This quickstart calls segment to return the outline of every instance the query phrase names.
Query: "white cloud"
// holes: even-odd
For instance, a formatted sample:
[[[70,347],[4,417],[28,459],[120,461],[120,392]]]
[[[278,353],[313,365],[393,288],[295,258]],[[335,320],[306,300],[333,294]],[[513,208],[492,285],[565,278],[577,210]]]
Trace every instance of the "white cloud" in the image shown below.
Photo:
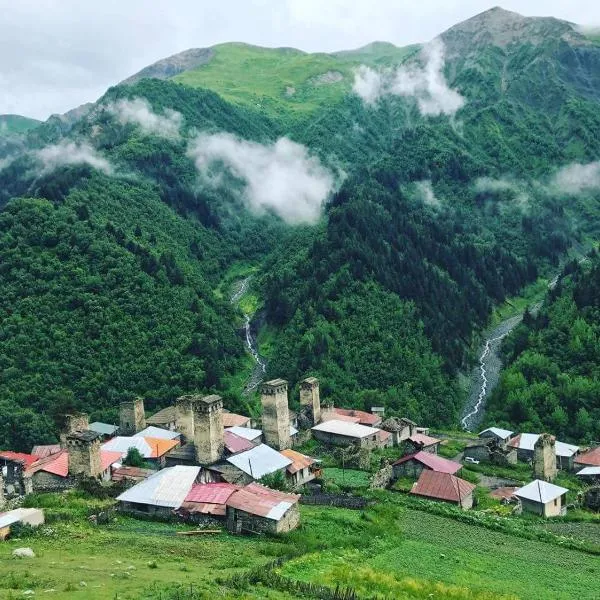
[[[132,123],[138,125],[144,133],[158,136],[170,139],[180,139],[180,130],[183,123],[183,117],[179,112],[166,108],[163,115],[159,115],[154,112],[146,99],[142,98],[135,98],[132,100],[122,99],[108,106],[107,110],[116,116],[122,124]]]
[[[476,180],[474,187],[476,192],[481,193],[496,193],[506,191],[516,191],[520,188],[515,182],[505,178],[497,179],[486,177],[481,177]]]
[[[415,186],[418,196],[422,201],[426,205],[436,208],[440,208],[441,204],[440,200],[436,197],[433,188],[431,180],[423,180],[425,181],[416,182]]]
[[[335,186],[335,176],[323,166],[318,158],[310,155],[306,147],[282,137],[270,146],[240,139],[230,134],[200,134],[190,146],[189,153],[194,159],[197,168],[205,180],[217,186],[221,180],[211,178],[211,168],[220,162],[234,176],[244,183],[243,198],[248,207],[255,212],[262,213],[270,209],[288,223],[314,223],[319,219],[323,204]]]
[[[575,163],[561,168],[556,174],[552,180],[551,184],[562,193],[574,195],[600,188],[600,161],[584,164]]]
[[[63,141],[58,144],[47,146],[36,152],[36,155],[43,164],[44,170],[52,170],[60,166],[75,164],[87,164],[107,174],[112,174],[112,167],[108,161],[103,157],[87,142],[76,143],[74,142]]]
[[[421,114],[425,116],[454,115],[465,103],[465,99],[455,90],[449,87],[444,76],[444,47],[442,41],[437,39],[425,46],[421,52],[424,65],[420,66],[415,64],[403,65],[394,70],[389,69],[378,72],[368,67],[362,66],[356,70],[353,91],[358,95],[368,104],[372,104],[385,95],[394,95],[414,99],[417,103]]]

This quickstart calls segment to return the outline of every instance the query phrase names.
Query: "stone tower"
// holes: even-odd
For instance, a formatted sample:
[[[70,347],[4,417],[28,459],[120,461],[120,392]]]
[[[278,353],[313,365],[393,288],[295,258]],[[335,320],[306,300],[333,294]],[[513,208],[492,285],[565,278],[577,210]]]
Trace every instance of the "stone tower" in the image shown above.
[[[176,425],[176,431],[184,436],[184,441],[194,443],[194,412],[193,408],[194,396],[188,395],[177,398],[175,403]]]
[[[224,448],[223,405],[222,398],[216,394],[204,397],[194,397],[192,401],[194,420],[193,424],[194,430],[194,440],[197,462],[203,465],[207,464],[211,464],[217,461],[222,457]]]
[[[307,415],[313,425],[317,425],[320,421],[321,415],[319,385],[318,378],[310,377],[303,380],[300,384],[300,403]]]
[[[143,399],[138,397],[130,401],[121,402],[120,407],[120,435],[132,435],[146,428],[144,404]]]
[[[100,477],[102,470],[100,453],[101,439],[101,434],[89,430],[87,431],[78,431],[66,435],[66,446],[69,456],[69,475],[74,476],[83,475],[87,477]]]
[[[262,417],[262,426],[265,443],[278,450],[291,448],[290,423],[288,404],[288,382],[282,379],[276,379],[263,384],[261,390],[261,400],[263,412]]]
[[[65,426],[63,431],[60,435],[60,439],[62,447],[66,447],[66,438],[69,434],[80,431],[87,431],[89,427],[89,419],[88,414],[84,413],[65,414]]]
[[[550,482],[554,480],[557,474],[555,443],[555,436],[545,433],[540,435],[534,446],[534,452],[533,465],[535,478]]]

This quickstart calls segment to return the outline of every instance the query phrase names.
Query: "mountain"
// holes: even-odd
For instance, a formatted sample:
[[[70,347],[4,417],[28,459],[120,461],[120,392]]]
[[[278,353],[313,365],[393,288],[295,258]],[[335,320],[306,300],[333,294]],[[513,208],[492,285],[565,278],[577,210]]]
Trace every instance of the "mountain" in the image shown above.
[[[0,115],[0,136],[4,136],[10,134],[21,134],[34,128],[40,124],[38,120],[18,115],[4,114],[6,115]]]
[[[3,150],[0,172],[0,283],[4,292],[1,307],[0,393],[7,424],[0,432],[0,444],[24,448],[33,440],[53,436],[52,415],[72,409],[87,409],[98,419],[113,420],[118,400],[141,393],[151,408],[167,405],[179,394],[195,390],[221,392],[229,409],[257,412],[256,398],[240,396],[251,367],[237,332],[244,319],[228,302],[232,282],[252,273],[251,305],[258,310],[261,348],[269,357],[269,376],[284,376],[293,383],[310,374],[321,377],[323,396],[340,404],[362,408],[381,403],[394,413],[437,425],[452,425],[465,398],[456,374],[469,366],[478,334],[488,321],[493,307],[541,275],[553,273],[573,242],[588,244],[600,235],[600,195],[595,161],[599,160],[600,47],[569,23],[552,19],[531,19],[496,8],[448,30],[428,45],[402,48],[381,41],[353,51],[314,55],[288,48],[268,49],[236,43],[189,51],[160,61],[112,88],[95,104],[43,123]]]

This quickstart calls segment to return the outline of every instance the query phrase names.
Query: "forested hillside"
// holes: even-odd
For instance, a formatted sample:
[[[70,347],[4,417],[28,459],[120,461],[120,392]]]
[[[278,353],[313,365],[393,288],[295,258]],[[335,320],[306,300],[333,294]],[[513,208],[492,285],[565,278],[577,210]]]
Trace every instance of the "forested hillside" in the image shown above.
[[[229,408],[242,407],[238,389],[228,383],[244,377],[248,367],[236,331],[242,319],[228,303],[228,283],[238,267],[254,269],[253,292],[263,306],[270,352],[269,375],[289,378],[292,383],[309,374],[321,376],[324,397],[360,408],[383,403],[391,410],[435,425],[452,424],[464,398],[456,383],[457,371],[468,367],[477,334],[486,325],[493,307],[539,276],[552,272],[574,241],[587,242],[600,234],[600,138],[600,47],[565,22],[491,10],[455,27],[424,48],[377,43],[355,51],[313,55],[290,49],[263,49],[235,43],[191,51],[151,66],[106,93],[98,102],[55,117],[20,135],[0,140],[0,266],[1,405],[0,445],[27,449],[31,442],[54,437],[53,417],[71,407],[89,410],[96,417],[113,421],[118,400],[139,393],[151,408],[165,405],[184,392],[211,390],[224,394]]]
[[[489,405],[488,420],[518,426],[524,431],[536,431],[549,430],[562,438],[589,442],[600,438],[600,316],[600,257],[596,251],[589,259],[580,264],[573,262],[568,265],[558,284],[548,295],[547,300],[537,316],[527,313],[523,323],[505,343],[504,350],[508,364],[500,384]]]

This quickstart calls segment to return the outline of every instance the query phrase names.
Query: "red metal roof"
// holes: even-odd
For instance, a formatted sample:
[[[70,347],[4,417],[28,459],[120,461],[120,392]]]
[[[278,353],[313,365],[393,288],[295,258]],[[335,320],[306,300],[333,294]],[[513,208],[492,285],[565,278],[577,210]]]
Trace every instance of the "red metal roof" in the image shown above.
[[[500,500],[507,500],[511,499],[514,495],[515,491],[519,489],[518,487],[500,487],[490,493],[490,497]]]
[[[577,464],[580,464],[590,466],[600,466],[600,447],[596,448],[578,456],[576,458],[574,462]]]
[[[337,420],[356,423],[360,423],[360,417],[356,416],[355,417],[338,413],[334,411],[330,412],[324,412],[321,418],[321,422],[333,420]]]
[[[39,457],[32,454],[22,453],[10,451],[2,451],[0,454],[0,458],[15,462],[21,463],[27,468],[39,459]]]
[[[228,498],[227,505],[239,510],[258,516],[266,517],[273,514],[272,511],[277,508],[283,503],[296,504],[300,495],[292,494],[288,494],[268,488],[256,483],[252,483],[241,489],[236,491]]]
[[[253,442],[234,433],[225,429],[224,434],[224,443],[225,447],[230,453],[234,454],[248,450],[253,448],[257,445],[253,443]]]
[[[39,458],[44,458],[53,454],[55,454],[61,451],[61,447],[60,444],[55,444],[51,445],[38,445],[34,446],[31,453]]]
[[[424,447],[428,447],[436,444],[441,443],[441,440],[419,433],[415,433],[411,437],[407,438],[411,441]]]
[[[223,418],[223,424],[224,428],[237,426],[242,427],[249,425],[250,421],[250,417],[245,416],[234,413],[224,412],[222,416]]]
[[[281,450],[281,454],[292,461],[292,464],[287,467],[287,471],[291,474],[293,474],[301,470],[314,464],[316,460],[311,457],[302,454],[296,451],[289,449]]]
[[[374,426],[379,425],[382,421],[381,417],[377,415],[363,411],[352,409],[334,408],[335,413],[339,415],[359,418],[359,423],[363,425]]]
[[[103,472],[107,470],[113,463],[120,462],[122,458],[122,453],[114,451],[101,450],[100,452],[101,464],[101,468]]]
[[[233,492],[239,489],[239,486],[227,483],[206,483],[204,484],[194,484],[185,499],[185,502],[194,503],[226,504],[227,501]]]
[[[434,454],[422,451],[403,457],[394,463],[394,465],[399,465],[411,460],[415,460],[422,464],[427,468],[431,470],[444,473],[454,474],[463,467],[461,464],[455,462]]]
[[[67,477],[69,470],[69,458],[67,450],[61,450],[60,452],[41,459],[29,466],[25,473],[30,476],[37,472],[42,471],[50,473],[62,477]]]
[[[377,434],[378,438],[381,442],[385,442],[386,441],[391,437],[391,433],[387,431],[381,430],[379,430]]]
[[[423,470],[417,482],[413,487],[410,493],[426,497],[458,503],[472,493],[476,486],[449,473],[442,473],[430,470]]]

